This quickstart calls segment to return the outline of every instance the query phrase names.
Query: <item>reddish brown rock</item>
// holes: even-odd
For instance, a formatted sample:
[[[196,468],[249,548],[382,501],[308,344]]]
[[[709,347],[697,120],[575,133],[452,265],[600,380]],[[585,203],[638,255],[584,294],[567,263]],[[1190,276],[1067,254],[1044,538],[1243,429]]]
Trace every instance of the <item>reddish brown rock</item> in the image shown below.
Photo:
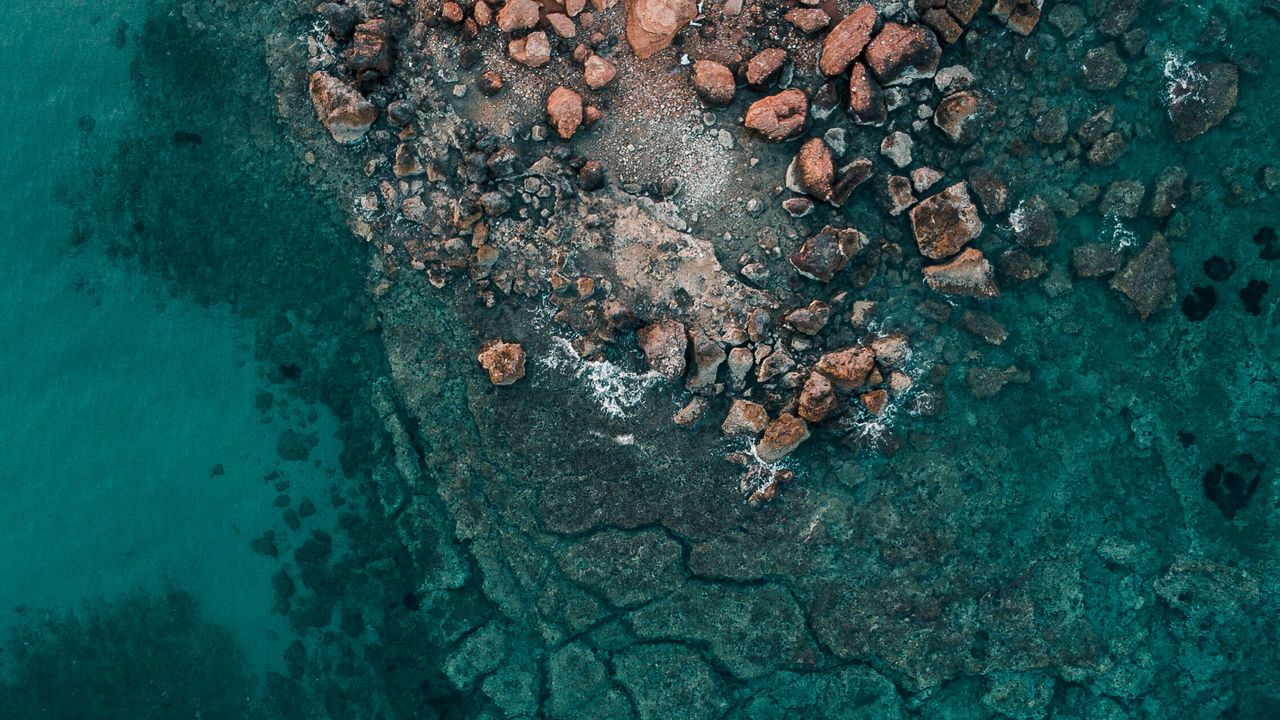
[[[1038,23],[1042,11],[1043,0],[995,0],[991,12],[1011,29],[1020,34],[1025,36],[1030,34]]]
[[[807,424],[804,420],[790,414],[784,413],[770,423],[766,428],[763,436],[755,448],[756,454],[764,463],[773,464],[781,460],[793,451],[810,436]]]
[[[497,13],[495,22],[502,32],[509,33],[527,30],[534,28],[540,20],[540,5],[534,0],[508,0]]]
[[[638,58],[645,59],[668,47],[678,33],[697,16],[697,0],[628,0],[626,4],[626,37]]]
[[[451,23],[456,24],[462,22],[465,16],[462,7],[455,2],[450,1],[442,3],[440,13],[442,18]]]
[[[875,416],[881,415],[884,411],[888,402],[888,392],[883,389],[875,389],[861,394],[859,398],[868,412]]]
[[[1179,72],[1168,88],[1168,116],[1171,122],[1175,139],[1184,142],[1199,136],[1221,123],[1236,105],[1238,89],[1238,68],[1231,63],[1196,63]]]
[[[995,113],[995,104],[984,94],[974,91],[963,91],[947,96],[938,104],[933,117],[934,124],[953,142],[960,145],[968,145],[974,142],[987,122]]]
[[[748,61],[745,72],[746,82],[753,88],[762,89],[775,80],[787,59],[787,52],[780,48],[768,48],[757,53]]]
[[[567,140],[573,136],[583,120],[583,104],[582,97],[577,93],[562,86],[552,91],[546,102],[546,110],[549,122],[561,138]]]
[[[748,435],[755,437],[759,435],[767,425],[769,420],[767,412],[762,406],[754,402],[735,398],[721,427],[722,433],[729,436],[738,435]]]
[[[882,89],[862,62],[855,62],[852,66],[850,78],[850,112],[855,123],[865,125],[881,125],[887,120],[887,106]]]
[[[840,168],[837,173],[837,179],[833,189],[832,204],[843,205],[851,194],[855,190],[869,179],[874,173],[875,165],[870,159],[863,157],[858,157]]]
[[[877,12],[873,6],[868,3],[862,3],[832,29],[825,38],[819,62],[819,71],[828,76],[840,75],[861,54],[869,40],[877,19]]]
[[[804,92],[797,89],[789,89],[780,93],[757,100],[748,108],[745,119],[745,126],[749,129],[756,131],[769,140],[780,141],[794,136],[804,128],[807,118],[808,99]]]
[[[832,198],[835,173],[833,157],[830,149],[822,138],[812,138],[803,144],[794,161],[796,178],[800,191],[822,200],[828,200]]]
[[[791,310],[783,316],[783,323],[796,331],[810,336],[815,335],[825,327],[829,319],[830,313],[830,306],[822,301],[814,300],[804,307]]]
[[[486,96],[492,96],[498,93],[502,88],[504,84],[500,74],[496,71],[491,70],[483,72],[476,81],[480,92]]]
[[[481,348],[477,358],[482,367],[486,370],[493,385],[505,386],[513,384],[525,376],[525,353],[520,344],[505,342],[499,339],[494,339],[484,344]]]
[[[942,259],[957,253],[968,242],[978,237],[984,228],[968,192],[967,183],[960,182],[922,201],[911,210],[910,217],[914,235],[921,253],[931,259]]]
[[[551,49],[546,32],[538,31],[521,38],[513,40],[508,43],[508,52],[513,60],[529,67],[543,67],[550,63]]]
[[[732,103],[735,94],[736,82],[733,73],[729,68],[720,63],[707,60],[700,60],[694,63],[692,79],[695,91],[704,102],[712,105],[723,106]]]
[[[793,24],[804,33],[812,35],[827,27],[832,19],[824,10],[817,8],[795,8],[784,14],[784,19]]]
[[[941,48],[934,33],[923,25],[905,25],[889,22],[884,27],[866,47],[865,59],[880,84],[885,86],[910,83],[920,79],[931,78],[936,74],[941,57]]]
[[[830,378],[835,386],[845,391],[852,390],[864,384],[875,363],[874,353],[871,349],[860,346],[853,346],[822,355],[816,364],[815,369]]]
[[[651,368],[668,379],[678,378],[684,373],[686,366],[686,353],[688,342],[685,326],[681,322],[669,319],[659,321],[641,328],[636,333],[637,340]]]
[[[821,373],[816,371],[810,373],[804,385],[798,401],[797,413],[801,418],[813,423],[820,422],[836,410],[839,402],[830,379]]]
[[[800,249],[789,256],[789,262],[803,276],[822,282],[830,282],[836,274],[845,268],[853,257],[867,247],[870,242],[864,234],[855,229],[826,226],[823,230],[807,239]]]
[[[347,64],[349,69],[357,75],[372,71],[384,76],[390,74],[391,56],[388,40],[389,27],[386,20],[375,18],[367,21],[356,26],[351,45],[347,53]]]
[[[616,66],[608,60],[597,55],[593,55],[586,60],[584,67],[584,80],[590,89],[597,90],[604,87],[610,83],[616,75]]]
[[[688,378],[686,385],[690,390],[700,390],[712,387],[715,383],[719,368],[726,358],[726,354],[721,344],[710,337],[704,332],[697,328],[689,332],[689,339],[692,353],[694,370]]]
[[[559,37],[566,38],[572,38],[576,36],[577,29],[575,23],[565,13],[549,13],[546,20],[552,29]]]
[[[974,248],[967,248],[959,255],[949,262],[940,265],[928,266],[923,269],[926,285],[936,291],[944,294],[983,298],[998,297],[1000,293],[995,283],[993,268],[981,252]]]
[[[680,427],[689,428],[696,424],[705,412],[708,405],[707,398],[700,396],[695,396],[682,408],[672,415],[672,419],[673,423]]]
[[[869,346],[875,357],[876,362],[886,368],[900,369],[905,367],[911,357],[911,351],[908,337],[902,333],[892,333],[887,335],[879,336],[870,341]]]
[[[363,139],[378,116],[378,110],[352,86],[346,82],[327,73],[318,71],[311,75],[309,81],[309,93],[319,121],[337,142],[349,144]]]
[[[1139,253],[1112,278],[1109,286],[1127,296],[1143,323],[1157,310],[1173,304],[1176,293],[1176,287],[1169,246],[1162,234],[1155,233]]]

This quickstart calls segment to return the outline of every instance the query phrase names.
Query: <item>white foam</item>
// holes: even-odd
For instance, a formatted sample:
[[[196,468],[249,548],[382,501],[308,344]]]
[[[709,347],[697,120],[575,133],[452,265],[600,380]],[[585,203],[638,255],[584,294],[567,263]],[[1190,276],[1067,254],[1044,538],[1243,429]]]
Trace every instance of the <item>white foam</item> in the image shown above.
[[[657,372],[635,373],[607,360],[587,361],[580,358],[568,339],[554,335],[552,339],[553,353],[542,359],[543,366],[570,374],[574,379],[583,380],[593,399],[605,414],[614,418],[625,418],[644,398],[646,391],[664,379]],[[614,440],[622,445],[634,443],[634,437],[620,436]]]

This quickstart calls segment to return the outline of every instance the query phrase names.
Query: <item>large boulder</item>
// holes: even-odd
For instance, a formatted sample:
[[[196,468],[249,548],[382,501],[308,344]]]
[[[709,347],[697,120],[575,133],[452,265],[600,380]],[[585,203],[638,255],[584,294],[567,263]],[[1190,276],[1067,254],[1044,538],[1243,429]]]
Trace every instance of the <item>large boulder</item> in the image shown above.
[[[941,47],[934,33],[923,25],[905,25],[889,22],[866,47],[865,54],[866,61],[881,85],[908,84],[920,79],[931,78],[936,74],[941,57]]]
[[[626,27],[626,38],[637,56],[642,59],[647,58],[666,48],[671,44],[678,32],[697,16],[697,4],[695,0],[631,0],[625,4],[627,10]]]
[[[335,140],[341,143],[350,144],[363,139],[378,116],[378,109],[365,98],[349,83],[325,72],[317,71],[310,76],[309,91],[318,119]]]
[[[1199,136],[1221,123],[1235,106],[1238,92],[1238,68],[1231,63],[1195,63],[1176,72],[1168,87],[1167,108],[1175,139],[1184,142]]]
[[[756,455],[765,463],[772,464],[781,460],[793,451],[810,436],[807,424],[804,420],[788,413],[784,413],[770,423],[766,428],[763,436],[756,447]]]
[[[910,215],[913,232],[922,255],[931,259],[941,259],[956,254],[968,242],[978,237],[984,229],[976,207],[969,196],[967,182],[959,182],[922,201],[911,210]]]
[[[820,357],[814,368],[830,378],[835,386],[844,391],[850,391],[864,384],[875,363],[875,352],[869,348],[861,346],[853,346],[827,353]]]

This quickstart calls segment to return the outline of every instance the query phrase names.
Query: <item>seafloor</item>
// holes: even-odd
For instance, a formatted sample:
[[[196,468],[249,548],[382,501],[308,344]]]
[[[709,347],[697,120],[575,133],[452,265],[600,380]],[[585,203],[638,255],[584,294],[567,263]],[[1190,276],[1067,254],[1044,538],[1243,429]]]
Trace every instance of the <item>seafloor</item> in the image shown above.
[[[243,629],[218,610],[219,597],[175,581],[111,595],[102,588],[23,609],[0,661],[0,718],[1013,718],[1018,719],[1271,718],[1280,716],[1276,468],[1280,460],[1280,315],[1276,300],[1280,171],[1275,2],[1089,0],[1000,3],[1040,11],[1029,35],[1014,32],[985,4],[941,55],[941,67],[963,66],[993,106],[968,144],[947,142],[931,118],[944,94],[933,78],[908,84],[883,124],[854,124],[841,108],[780,143],[742,131],[748,104],[790,86],[817,94],[816,47],[778,19],[801,4],[745,2],[741,20],[720,20],[712,7],[669,47],[643,61],[617,36],[625,5],[592,4],[599,26],[591,47],[618,64],[612,86],[583,92],[604,116],[566,141],[546,128],[546,93],[580,74],[570,57],[577,42],[557,37],[549,67],[513,65],[499,30],[447,19],[478,14],[473,3],[189,0],[156,0],[130,25],[99,5],[89,41],[131,56],[127,119],[116,128],[74,117],[76,162],[59,174],[56,200],[72,213],[58,252],[76,262],[108,265],[155,280],[177,301],[222,309],[246,323],[262,388],[256,406],[283,466],[262,473],[277,512],[230,541],[270,567],[271,612],[284,620],[266,658],[246,654]],[[568,268],[632,291],[634,326],[676,317],[691,326],[735,315],[737,302],[783,310],[826,302],[831,316],[812,334],[788,324],[738,343],[757,360],[784,350],[806,374],[822,352],[901,332],[911,351],[896,367],[912,384],[878,414],[850,399],[780,463],[760,464],[754,440],[721,433],[731,398],[755,401],[773,418],[802,412],[802,371],[694,387],[649,368],[631,330],[582,300],[598,296],[552,278]],[[890,215],[885,179],[927,166],[942,175],[919,199],[987,172],[1007,186],[1007,208],[981,202],[985,229],[972,243],[992,261],[999,297],[972,297],[927,287],[908,214]],[[384,20],[390,65],[349,81],[379,112],[367,133],[344,145],[317,120],[307,86],[312,73],[353,74],[343,21]],[[843,144],[840,163],[868,157],[876,172],[844,202],[786,212],[788,163],[811,136]],[[689,87],[685,57],[743,61],[765,47],[788,47],[787,66],[758,90],[741,84],[729,108],[706,108]],[[1224,120],[1183,141],[1169,115],[1170,88],[1209,62],[1234,66],[1239,84]],[[797,276],[785,256],[826,225],[858,228],[873,244],[851,267],[824,284]],[[639,271],[606,252],[627,212],[677,250],[712,248],[692,269],[663,256]],[[476,357],[493,338],[521,343],[524,377],[498,387]],[[330,481],[304,481],[328,437],[342,444]],[[895,129],[914,137],[914,158],[897,167],[880,144]],[[180,542],[186,527],[140,509],[137,520],[163,527],[152,543]],[[874,3],[882,17],[917,23],[919,3]],[[605,187],[588,191],[581,168],[592,159],[607,166]],[[684,274],[725,280],[706,296],[689,295]],[[1056,229],[1028,240],[1020,220],[1032,211]],[[488,69],[506,81],[492,98],[478,89]],[[835,1],[819,8],[842,18],[854,5]],[[402,167],[407,145],[422,168]]]

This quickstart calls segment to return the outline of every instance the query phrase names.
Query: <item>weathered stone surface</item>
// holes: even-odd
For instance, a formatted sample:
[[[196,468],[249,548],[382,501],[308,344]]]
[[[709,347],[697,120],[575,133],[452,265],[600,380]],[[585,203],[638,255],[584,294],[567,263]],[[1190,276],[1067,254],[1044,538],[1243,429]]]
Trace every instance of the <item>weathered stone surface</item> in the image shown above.
[[[886,136],[881,142],[880,151],[883,156],[899,169],[903,169],[910,165],[913,159],[914,141],[911,136],[902,131],[894,131]]]
[[[836,25],[825,37],[819,63],[820,72],[828,76],[840,75],[861,54],[869,40],[877,19],[877,11],[870,3],[862,3]]]
[[[822,138],[812,138],[803,144],[795,159],[796,178],[800,189],[805,193],[822,200],[828,200],[832,197],[835,178],[835,168],[831,150]]]
[[[583,99],[577,92],[561,86],[551,92],[546,103],[546,110],[549,122],[556,131],[560,138],[567,140],[573,137],[583,120]]]
[[[808,99],[803,91],[796,89],[789,89],[780,93],[757,100],[748,108],[745,118],[745,126],[749,129],[756,131],[769,140],[780,141],[794,136],[804,128],[807,118]]]
[[[993,268],[981,252],[974,248],[968,248],[950,262],[938,265],[923,268],[926,285],[940,293],[981,298],[998,297],[1000,293],[995,283]]]
[[[724,65],[715,61],[699,60],[694,63],[693,68],[692,80],[695,91],[704,102],[713,105],[722,106],[730,104],[733,100],[736,89],[736,82],[732,71]]]
[[[830,282],[838,272],[844,269],[852,258],[868,246],[870,241],[864,234],[855,229],[826,226],[823,230],[807,239],[800,249],[790,255],[788,259],[791,264],[798,272],[806,277],[823,282]]]
[[[791,310],[783,316],[783,323],[798,332],[808,335],[814,335],[821,331],[826,325],[830,315],[830,308],[828,304],[818,300],[814,300],[804,307]]]
[[[913,231],[921,254],[931,259],[941,259],[957,253],[968,242],[976,238],[982,233],[984,226],[969,195],[967,183],[961,181],[922,201],[911,210],[910,217]]]
[[[756,454],[763,462],[772,464],[781,460],[793,451],[810,436],[806,421],[790,414],[784,413],[772,421],[766,428],[763,436],[756,447]]]
[[[713,339],[700,329],[695,329],[689,332],[694,371],[687,380],[687,387],[691,390],[700,390],[714,386],[719,368],[726,358],[726,354],[721,344]]]
[[[1097,91],[1114,89],[1123,81],[1128,69],[1127,64],[1121,59],[1113,44],[1103,46],[1090,49],[1085,55],[1081,68],[1085,88]]]
[[[1030,373],[1015,366],[1007,367],[971,367],[966,373],[966,382],[975,398],[983,399],[993,397],[1011,382],[1021,384],[1025,384],[1030,381]]]
[[[540,5],[534,0],[510,0],[501,7],[496,16],[496,24],[501,31],[509,33],[532,29],[536,26],[540,18]]]
[[[748,587],[720,583],[690,582],[668,597],[663,598],[633,614],[629,622],[637,634],[646,640],[672,637],[687,638],[705,644],[720,663],[739,679],[752,679],[765,676],[781,668],[804,668],[816,662],[816,650],[807,635],[801,611],[787,591],[774,583]]]
[[[1176,294],[1176,286],[1169,245],[1162,234],[1155,233],[1139,253],[1112,278],[1109,286],[1127,296],[1141,319],[1144,323],[1155,311],[1173,304]]]
[[[991,11],[997,18],[1005,22],[1008,27],[1018,33],[1025,36],[1032,32],[1039,21],[1044,0],[996,0]]]
[[[1189,180],[1189,175],[1185,169],[1179,166],[1170,166],[1161,171],[1154,182],[1149,202],[1148,212],[1151,217],[1157,220],[1166,220],[1173,212],[1188,192],[1187,184]]]
[[[752,693],[741,713],[741,720],[778,720],[782,718],[796,718],[834,720],[902,720],[905,716],[901,698],[892,682],[870,669],[859,665],[850,665],[819,673],[802,673],[779,672],[768,685]],[[851,703],[848,698],[857,698]]]
[[[550,720],[624,720],[634,717],[630,703],[622,693],[611,687],[609,670],[602,660],[586,645],[575,641],[556,650],[549,657],[547,673],[548,699],[546,710]]]
[[[550,63],[551,49],[549,39],[544,31],[536,31],[524,37],[513,40],[508,43],[508,53],[514,61],[529,67],[543,67]]]
[[[1178,71],[1168,87],[1167,102],[1168,116],[1171,122],[1175,139],[1183,143],[1199,136],[1221,123],[1235,106],[1237,100],[1239,71],[1235,65],[1228,63],[1196,63]]]
[[[703,416],[708,406],[708,400],[705,396],[697,395],[690,399],[687,403],[673,414],[672,421],[675,425],[686,428],[692,428]]]
[[[721,716],[728,705],[727,693],[713,671],[697,652],[676,643],[634,644],[616,655],[614,661],[616,677],[634,701],[640,720],[712,720]]]
[[[683,574],[681,567],[682,549],[679,543],[662,530],[648,529],[634,532],[604,530],[576,543],[558,558],[558,565],[568,578],[588,586],[603,595],[608,602],[618,607],[635,607],[669,592],[681,583]]]
[[[793,24],[804,33],[812,35],[827,27],[831,21],[831,17],[823,10],[819,8],[801,8],[792,9],[784,15],[784,19]]]
[[[802,389],[798,403],[797,414],[802,418],[810,422],[816,423],[821,421],[835,411],[838,406],[838,400],[830,379],[820,372],[815,371],[810,373]]]
[[[721,426],[722,433],[729,436],[738,435],[748,435],[756,438],[765,429],[769,420],[767,412],[763,406],[751,401],[736,398],[731,405],[726,417]]]
[[[1057,219],[1053,211],[1040,195],[1031,195],[1009,214],[1009,223],[1016,241],[1025,247],[1046,247],[1056,242],[1058,235]]]
[[[626,4],[627,13],[626,26],[626,37],[638,58],[645,59],[668,47],[677,35],[697,14],[697,4],[695,0],[629,0]]]
[[[386,77],[391,71],[391,53],[388,39],[389,27],[385,19],[375,18],[359,24],[355,28],[351,45],[347,52],[347,67],[359,76],[372,71]]]
[[[878,364],[885,368],[900,369],[904,368],[911,358],[912,353],[907,335],[900,333],[892,333],[873,338],[868,344]]]
[[[747,84],[754,88],[762,89],[776,79],[787,59],[787,51],[781,48],[767,48],[755,54],[747,63],[745,73]]]
[[[1072,265],[1077,276],[1083,278],[1091,278],[1100,277],[1114,272],[1120,268],[1124,256],[1117,248],[1103,243],[1092,242],[1077,245],[1072,248]]]
[[[668,379],[678,378],[684,373],[686,366],[686,352],[688,342],[685,327],[681,322],[674,320],[662,320],[641,328],[636,332],[637,340],[651,368]]]
[[[318,71],[311,75],[309,81],[309,93],[319,121],[337,142],[348,144],[362,140],[378,116],[378,110],[350,84],[328,73]]]
[[[985,94],[974,91],[962,91],[948,96],[939,103],[933,117],[934,124],[953,142],[960,145],[971,145],[979,136],[985,124],[995,113],[995,104]]]
[[[853,63],[850,75],[850,112],[855,123],[866,125],[879,125],[887,120],[887,107],[882,89],[865,65],[861,61]]]
[[[608,60],[598,55],[591,55],[584,64],[584,80],[589,88],[597,90],[603,88],[611,82],[616,75],[616,66]]]
[[[487,372],[492,383],[499,386],[511,385],[525,376],[525,352],[519,343],[510,343],[495,339],[487,343],[481,348],[477,358],[479,362]]]
[[[852,390],[864,384],[875,365],[875,354],[870,348],[859,346],[852,346],[821,355],[814,368],[830,378],[837,388],[846,391]]]
[[[936,72],[941,58],[941,48],[934,33],[923,25],[904,25],[889,21],[867,46],[865,52],[865,59],[880,84],[886,86],[910,83],[920,79],[932,78]]]
[[[968,173],[969,186],[977,196],[982,205],[983,210],[989,215],[999,215],[1006,211],[1008,196],[1008,188],[1004,181],[988,170],[981,168],[975,168]]]

